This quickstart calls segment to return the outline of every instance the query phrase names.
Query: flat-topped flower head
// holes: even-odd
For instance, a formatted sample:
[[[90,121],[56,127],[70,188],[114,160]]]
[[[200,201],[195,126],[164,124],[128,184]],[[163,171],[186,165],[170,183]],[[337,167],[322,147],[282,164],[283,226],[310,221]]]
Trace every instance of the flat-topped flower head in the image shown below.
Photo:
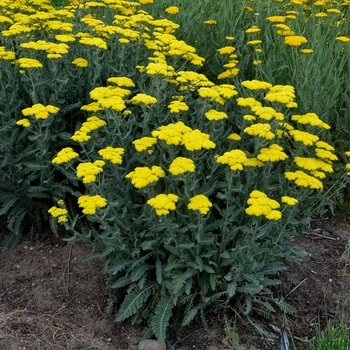
[[[147,201],[147,204],[151,206],[155,209],[156,214],[159,216],[166,215],[170,213],[170,210],[175,210],[176,208],[176,204],[179,198],[177,195],[171,193],[169,194],[160,194],[155,197],[152,198]]]
[[[32,107],[26,108],[22,110],[22,114],[25,116],[35,116],[36,119],[46,119],[48,118],[50,114],[56,114],[59,110],[59,108],[54,106],[50,105],[45,106],[39,103],[38,104],[34,104]]]
[[[52,163],[56,164],[60,164],[69,162],[69,161],[78,157],[79,155],[78,153],[74,152],[72,148],[70,147],[65,147],[67,148],[63,148],[62,150],[58,152],[56,156],[52,161]]]
[[[228,152],[226,152],[221,156],[219,156],[216,160],[218,163],[223,164],[227,164],[230,168],[230,169],[234,171],[237,170],[243,170],[243,166],[246,161],[247,161],[247,157],[245,153],[241,150],[235,149],[237,150],[232,150]]]
[[[256,216],[265,216],[269,220],[281,220],[282,214],[278,209],[280,208],[280,204],[275,200],[271,199],[263,192],[256,190],[252,191],[248,200],[247,201],[248,206],[245,211],[247,215]]]
[[[191,198],[187,207],[191,210],[198,211],[203,215],[206,215],[209,211],[212,206],[212,204],[209,199],[204,195],[202,193]]]
[[[96,213],[97,209],[104,208],[107,204],[107,200],[103,197],[99,195],[95,195],[91,196],[87,195],[83,195],[78,198],[78,204],[80,208],[83,208],[82,212],[88,215],[92,215]]]
[[[114,148],[110,146],[107,147],[98,151],[98,154],[105,160],[109,160],[111,163],[116,164],[121,164],[122,162],[122,156],[124,153],[124,149],[122,148]]]
[[[131,179],[131,182],[134,186],[135,187],[139,189],[147,186],[148,185],[157,181],[161,178],[165,176],[165,173],[160,166],[152,166],[152,168],[146,167],[136,167],[132,172],[128,173],[125,177]]]
[[[169,172],[174,175],[177,176],[177,175],[181,175],[187,172],[192,172],[192,174],[195,170],[195,166],[194,161],[190,159],[185,157],[178,157],[174,159],[169,168]]]

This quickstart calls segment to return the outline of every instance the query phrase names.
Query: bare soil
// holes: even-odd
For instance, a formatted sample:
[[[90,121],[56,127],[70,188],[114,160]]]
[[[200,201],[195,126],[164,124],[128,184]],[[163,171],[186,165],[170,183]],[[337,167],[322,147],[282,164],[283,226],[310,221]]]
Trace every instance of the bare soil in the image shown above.
[[[105,311],[110,300],[101,274],[103,262],[98,260],[86,261],[80,260],[90,252],[90,248],[80,243],[69,245],[47,233],[41,234],[38,242],[24,241],[13,250],[0,255],[0,350],[49,350],[68,349],[137,350],[137,342],[142,336],[142,327],[132,325],[128,322],[115,323],[113,312],[109,316]],[[320,322],[321,328],[325,327],[327,319],[335,318],[344,305],[344,313],[346,321],[350,322],[350,308],[344,304],[349,301],[350,277],[346,249],[350,236],[350,225],[345,214],[339,214],[335,218],[315,220],[313,224],[314,234],[305,234],[299,237],[295,237],[294,244],[305,249],[307,253],[301,264],[291,265],[283,275],[283,284],[276,292],[277,296],[283,296],[287,302],[296,309],[295,314],[285,316],[296,347],[311,341],[315,335],[315,324]],[[230,348],[225,341],[224,322],[221,313],[213,313],[208,316],[209,329],[204,329],[200,321],[185,329],[180,338],[171,337],[172,344],[176,350],[222,350]],[[255,319],[260,325],[271,332],[275,337],[268,338],[249,332],[242,326],[238,324],[240,350],[273,349],[280,349],[280,333],[284,324],[284,314],[277,312],[271,320]]]

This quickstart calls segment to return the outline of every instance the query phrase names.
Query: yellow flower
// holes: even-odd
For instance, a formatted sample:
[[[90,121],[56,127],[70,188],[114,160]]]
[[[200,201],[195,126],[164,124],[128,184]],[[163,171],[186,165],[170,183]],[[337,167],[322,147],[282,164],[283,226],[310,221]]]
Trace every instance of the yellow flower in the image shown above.
[[[250,157],[252,158],[247,158],[247,160],[242,164],[246,167],[260,167],[264,166],[264,163],[260,161],[256,158],[254,157]]]
[[[76,168],[77,172],[76,173],[77,177],[82,178],[84,184],[88,184],[96,181],[96,178],[99,173],[103,172],[103,167],[105,164],[105,162],[101,160],[97,160],[93,163],[89,162],[81,163]]]
[[[179,13],[179,8],[176,6],[171,6],[167,8],[166,7],[165,12],[171,15],[173,15]]]
[[[298,130],[290,130],[289,133],[293,138],[296,141],[302,142],[303,144],[307,146],[311,146],[320,139],[319,138],[319,137],[315,135],[305,132]]]
[[[196,210],[200,212],[202,215],[206,215],[212,206],[212,204],[209,200],[205,195],[199,194],[201,195],[197,195],[191,198],[190,199],[188,206],[188,209],[192,210]]]
[[[68,221],[68,216],[67,218],[68,212],[68,210],[64,208],[59,208],[55,206],[52,206],[48,211],[49,214],[51,214],[51,216],[55,218],[58,217],[58,223],[63,223]]]
[[[125,77],[111,77],[107,79],[107,81],[112,83],[120,87],[135,87],[135,85],[131,78]]]
[[[298,203],[298,200],[295,198],[287,196],[283,196],[281,200],[282,200],[282,202],[287,204],[288,205],[293,206]]]
[[[309,54],[314,52],[314,50],[310,49],[301,49],[300,52],[305,54]]]
[[[74,135],[72,135],[71,139],[78,142],[85,142],[87,141],[92,137],[90,136],[85,132],[82,132],[78,130],[78,131],[75,132]]]
[[[184,145],[187,150],[192,151],[204,149],[211,149],[216,147],[215,143],[210,140],[210,135],[203,133],[200,130],[196,129],[182,135],[181,145]]]
[[[155,197],[148,200],[147,203],[155,209],[157,215],[160,216],[169,214],[170,210],[175,210],[176,208],[175,202],[176,204],[179,198],[177,195],[173,194],[160,194]]]
[[[261,41],[263,40],[250,40],[252,41],[248,41],[247,44],[250,45],[257,45],[263,42]]]
[[[142,5],[149,4],[153,4],[154,2],[154,0],[139,0],[140,4],[144,4]]]
[[[174,159],[169,168],[169,172],[175,176],[180,175],[186,172],[194,172],[195,170],[195,165],[193,161],[191,159],[183,157],[178,157]]]
[[[31,124],[29,120],[30,119],[24,118],[19,120],[16,123],[16,125],[21,125],[26,128],[30,126]]]
[[[294,115],[290,118],[300,124],[308,124],[312,126],[314,126],[325,129],[330,129],[330,126],[319,119],[319,117],[314,113],[307,113],[304,115]]]
[[[227,138],[227,139],[235,141],[237,141],[241,140],[240,134],[239,136],[237,133],[231,133]]]
[[[235,50],[235,48],[231,46],[226,46],[222,48],[221,48],[218,50],[220,55],[230,54],[234,52]]]
[[[255,99],[250,97],[248,98],[239,97],[238,99],[237,97],[237,104],[240,106],[245,107],[262,106],[262,104],[258,101]]]
[[[78,198],[78,203],[79,207],[83,208],[82,212],[85,214],[92,215],[96,213],[97,209],[104,208],[107,204],[107,200],[103,197],[99,195],[89,196],[87,195],[83,195]]]
[[[249,80],[241,82],[241,86],[242,85],[250,90],[260,90],[269,89],[273,86],[270,83],[258,80]]]
[[[259,27],[255,26],[254,26],[250,28],[249,27],[246,31],[245,29],[245,33],[250,34],[256,33],[260,33],[261,29]]]
[[[164,141],[169,145],[180,145],[181,142],[184,134],[191,132],[192,130],[191,128],[187,126],[182,122],[178,122],[174,124],[169,124],[165,126],[161,126],[156,130],[152,132],[152,136]]]
[[[86,59],[82,58],[77,58],[73,60],[72,63],[73,64],[80,68],[84,68],[88,66],[88,61]]]
[[[333,169],[331,164],[327,161],[322,160],[322,159],[306,157],[302,157],[296,156],[295,158],[294,156],[294,161],[297,165],[299,167],[310,171],[321,170],[324,172],[333,173]]]
[[[228,152],[226,152],[221,156],[219,156],[216,160],[217,162],[221,164],[225,164],[229,165],[230,169],[234,171],[237,170],[243,170],[243,165],[247,160],[246,154],[241,150],[235,149],[237,150],[232,150]]]
[[[346,43],[350,42],[350,38],[345,36],[338,36],[340,37],[336,37],[336,41],[337,40],[341,42]]]
[[[146,150],[152,146],[157,143],[157,138],[153,137],[144,137],[133,141],[134,146],[137,151],[140,152]]]
[[[278,112],[273,108],[272,107],[252,106],[251,109],[255,114],[259,116],[259,118],[266,120],[270,120],[273,118],[277,120],[282,120],[284,119],[284,115],[282,113]]]
[[[272,23],[284,23],[286,19],[286,17],[284,16],[270,16],[265,19]]]
[[[49,115],[50,114],[54,114],[58,112],[60,108],[50,105],[45,106],[39,103],[40,104],[34,104],[32,107],[26,108],[22,110],[22,114],[25,116],[30,116],[34,115],[37,119],[47,119]]]
[[[313,189],[320,189],[324,188],[322,182],[315,177],[309,175],[302,171],[298,170],[294,172],[285,172],[285,177],[289,180],[294,181],[296,185],[304,187],[309,187]]]
[[[154,97],[146,94],[140,93],[130,99],[130,102],[133,104],[143,104],[148,105],[148,106],[156,103],[157,101],[158,100]]]
[[[171,113],[179,113],[181,111],[186,111],[190,108],[188,106],[185,102],[177,101],[172,101],[168,106],[169,109]]]
[[[286,36],[284,40],[284,42],[285,44],[290,46],[295,47],[299,46],[308,42],[308,41],[305,37],[301,36]]]
[[[250,197],[247,201],[248,206],[245,211],[247,215],[256,216],[265,216],[269,220],[281,220],[282,214],[278,209],[280,208],[280,204],[276,201],[272,199],[268,198],[266,194],[257,190],[251,191]]]
[[[261,149],[259,155],[258,153],[257,159],[263,162],[271,162],[282,161],[288,158],[287,154],[283,152],[283,148],[276,144],[273,144],[268,147],[270,148],[263,148]]]
[[[270,140],[274,138],[276,136],[275,135],[272,131],[271,133],[271,128],[270,124],[262,123],[256,123],[244,129],[244,132],[252,136],[256,136]]]
[[[101,49],[107,49],[107,44],[103,39],[96,37],[84,37],[79,40],[79,41],[81,44],[90,46],[94,46]]]
[[[42,68],[43,66],[41,62],[35,59],[27,58],[21,58],[17,60],[16,63],[21,68],[26,68],[30,69],[31,68]]]
[[[204,24],[211,25],[216,25],[217,23],[217,21],[215,20],[208,20],[204,21]]]
[[[228,115],[224,112],[217,111],[212,109],[205,113],[206,118],[209,120],[215,120],[215,121],[224,119],[228,118]]]
[[[112,162],[110,163],[117,164],[121,164],[122,162],[122,156],[124,153],[124,149],[122,148],[114,148],[109,146],[105,148],[98,151],[98,153],[104,160],[108,160]]]
[[[125,177],[131,179],[131,182],[137,189],[145,187],[150,184],[159,180],[159,178],[164,177],[165,173],[160,166],[152,166],[152,168],[144,167],[136,167],[133,172],[128,173]]]
[[[70,147],[65,147],[67,148],[63,148],[62,150],[58,152],[56,156],[52,161],[52,163],[56,164],[60,164],[68,162],[73,159],[77,158],[79,155],[78,153],[74,152],[72,148]]]

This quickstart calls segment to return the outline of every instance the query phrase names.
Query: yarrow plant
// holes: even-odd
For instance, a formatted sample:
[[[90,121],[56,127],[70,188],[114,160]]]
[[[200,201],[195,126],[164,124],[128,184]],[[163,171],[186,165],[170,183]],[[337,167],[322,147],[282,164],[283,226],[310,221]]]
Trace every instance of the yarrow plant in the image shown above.
[[[299,65],[295,82],[299,88],[279,77],[271,77],[260,67],[270,60],[264,52],[265,41],[262,36],[264,27],[282,39],[283,53],[296,59],[300,48],[314,41],[287,26],[296,14],[291,12],[284,16],[266,15],[262,24],[254,9],[239,1],[230,7],[242,10],[243,31],[225,33],[220,40],[221,45],[202,57],[194,46],[180,38],[182,27],[171,20],[187,12],[182,6],[163,6],[160,19],[145,10],[155,8],[154,0],[126,1],[71,1],[69,5],[56,9],[44,0],[25,6],[19,0],[10,7],[1,4],[1,38],[0,60],[2,77],[14,79],[13,86],[1,88],[10,103],[1,102],[3,130],[7,144],[0,150],[5,182],[0,197],[3,204],[0,214],[9,214],[9,228],[19,230],[16,218],[24,219],[27,210],[35,221],[31,208],[19,207],[24,203],[34,204],[28,198],[42,198],[45,215],[50,215],[52,228],[61,223],[72,235],[69,241],[83,240],[93,247],[91,258],[105,257],[104,272],[112,298],[118,305],[117,322],[129,318],[136,323],[146,321],[152,334],[164,344],[171,317],[180,321],[179,328],[187,325],[209,305],[236,303],[238,309],[248,314],[264,291],[280,282],[278,276],[288,262],[296,261],[302,254],[301,250],[289,244],[293,236],[303,231],[311,216],[320,213],[319,203],[338,157],[330,139],[331,124],[303,100]],[[199,21],[208,36],[219,30],[221,18],[212,11]],[[346,39],[337,33],[337,44],[346,45]],[[216,62],[212,71],[206,60]],[[283,301],[277,300],[279,306],[284,307]]]

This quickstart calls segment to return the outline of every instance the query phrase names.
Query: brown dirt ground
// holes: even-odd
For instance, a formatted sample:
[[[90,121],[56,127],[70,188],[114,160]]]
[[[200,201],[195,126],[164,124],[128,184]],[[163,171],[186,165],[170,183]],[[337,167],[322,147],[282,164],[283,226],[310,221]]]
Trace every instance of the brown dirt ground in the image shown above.
[[[26,240],[13,250],[0,255],[0,350],[49,350],[68,349],[137,350],[136,340],[142,337],[142,327],[134,326],[127,322],[119,323],[113,322],[113,315],[108,315],[104,312],[108,302],[108,296],[101,273],[102,261],[84,261],[80,260],[90,252],[89,248],[80,243],[69,245],[47,233],[31,245]],[[283,285],[276,291],[276,295],[283,296],[296,310],[295,314],[287,315],[287,321],[296,345],[309,342],[315,335],[315,324],[321,320],[321,328],[325,326],[326,320],[334,318],[345,302],[349,301],[350,277],[348,266],[348,261],[344,258],[347,245],[350,238],[350,225],[345,214],[340,214],[335,218],[316,220],[312,224],[316,234],[306,234],[295,238],[293,244],[305,249],[307,253],[301,264],[290,266],[283,276]],[[223,343],[225,336],[223,318],[219,313],[208,315],[209,329],[205,330],[200,323],[192,325],[183,332],[180,339],[175,339],[171,342],[176,350],[221,350],[230,348]],[[275,340],[250,333],[239,324],[240,350],[273,349],[280,349],[278,329],[283,329],[283,314],[276,313],[270,321],[259,318],[258,322],[276,336]],[[350,322],[350,307],[345,307],[345,319]]]

